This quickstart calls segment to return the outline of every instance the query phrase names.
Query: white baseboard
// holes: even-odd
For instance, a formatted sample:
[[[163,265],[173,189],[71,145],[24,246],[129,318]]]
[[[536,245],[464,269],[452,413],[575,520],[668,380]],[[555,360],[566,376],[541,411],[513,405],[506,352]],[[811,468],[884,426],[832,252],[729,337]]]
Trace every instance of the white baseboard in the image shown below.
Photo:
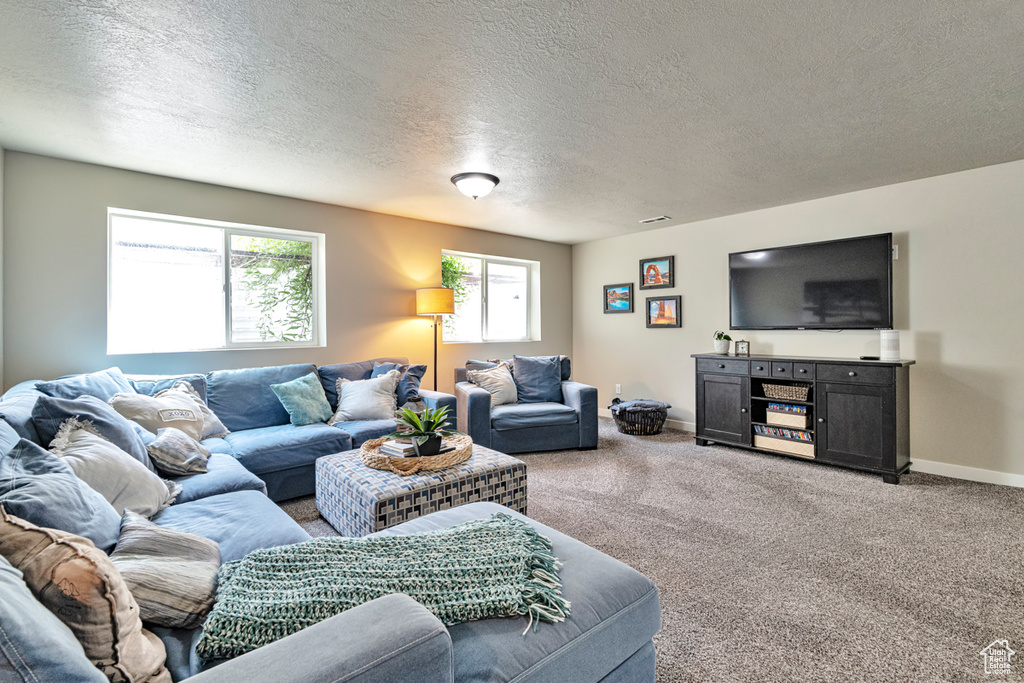
[[[972,467],[912,458],[911,471],[948,477],[971,481],[1024,488],[1024,475],[1007,473]],[[665,427],[691,432],[695,432],[695,423],[680,420],[668,419]],[[598,413],[604,417],[611,418],[610,409],[599,409]]]
[[[918,472],[984,483],[996,484],[1024,488],[1024,475],[1006,473],[978,468],[912,458],[911,472]]]

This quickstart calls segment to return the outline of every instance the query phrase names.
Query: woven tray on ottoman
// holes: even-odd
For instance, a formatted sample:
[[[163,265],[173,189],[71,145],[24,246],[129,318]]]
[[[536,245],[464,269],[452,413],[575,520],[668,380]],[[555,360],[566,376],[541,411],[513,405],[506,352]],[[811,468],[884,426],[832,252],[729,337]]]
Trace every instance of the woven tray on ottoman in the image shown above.
[[[616,398],[610,408],[613,417],[620,432],[631,435],[655,435],[660,433],[667,417],[667,410],[672,407],[669,404],[648,399],[639,399],[623,402]]]
[[[343,536],[360,537],[430,513],[474,502],[485,501],[498,503],[523,514],[527,511],[526,465],[520,460],[494,450],[474,445],[472,456],[466,461],[443,470],[421,472],[405,476],[368,467],[364,464],[358,449],[319,458],[316,462],[316,503],[321,515]]]

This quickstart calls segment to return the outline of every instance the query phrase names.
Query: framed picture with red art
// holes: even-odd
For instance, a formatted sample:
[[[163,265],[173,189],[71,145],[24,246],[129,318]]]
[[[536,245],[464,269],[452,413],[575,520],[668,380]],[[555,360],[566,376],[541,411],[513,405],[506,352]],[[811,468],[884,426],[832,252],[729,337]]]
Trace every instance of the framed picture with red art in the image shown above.
[[[639,287],[641,290],[650,289],[670,288],[675,286],[674,256],[665,256],[639,260],[640,279]]]
[[[676,296],[646,297],[646,328],[681,328],[681,294]]]

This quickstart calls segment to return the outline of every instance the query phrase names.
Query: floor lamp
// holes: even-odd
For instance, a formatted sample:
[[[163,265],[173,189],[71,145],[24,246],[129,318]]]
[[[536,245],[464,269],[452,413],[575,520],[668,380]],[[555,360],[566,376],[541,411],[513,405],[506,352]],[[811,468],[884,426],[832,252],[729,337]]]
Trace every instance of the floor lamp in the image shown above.
[[[454,314],[454,289],[439,287],[433,288],[416,289],[416,309],[417,315],[428,316],[433,316],[433,389],[437,392],[437,351],[438,323],[442,315]]]

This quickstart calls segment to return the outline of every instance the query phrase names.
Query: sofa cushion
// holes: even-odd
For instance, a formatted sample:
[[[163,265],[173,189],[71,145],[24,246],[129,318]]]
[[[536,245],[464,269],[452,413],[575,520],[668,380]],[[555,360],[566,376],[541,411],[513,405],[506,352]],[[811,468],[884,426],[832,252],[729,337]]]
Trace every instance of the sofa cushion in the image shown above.
[[[396,526],[373,535],[404,534],[445,528],[500,512],[525,520],[552,541],[552,552],[563,565],[558,573],[563,584],[562,596],[571,602],[571,614],[563,623],[543,624],[538,632],[522,636],[529,621],[524,617],[472,621],[447,627],[453,642],[455,679],[461,683],[516,680],[573,681],[598,681],[647,644],[660,628],[660,609],[657,589],[649,579],[626,565],[581,542],[494,503],[474,503],[434,513]]]
[[[397,408],[396,389],[401,374],[396,370],[392,370],[380,376],[366,380],[351,381],[343,378],[338,380],[338,389],[339,397],[337,411],[327,424],[332,425],[339,421],[387,419],[394,416]]]
[[[169,476],[188,476],[207,472],[207,465],[211,452],[204,446],[186,433],[174,428],[159,429],[157,437],[147,444],[147,450],[154,464],[160,473]]]
[[[514,359],[514,369],[513,373],[519,397],[519,402],[524,403],[549,402],[562,403],[563,399],[561,385],[561,368],[559,356],[522,357],[517,355]]]
[[[419,391],[422,379],[427,369],[426,365],[419,364],[413,365],[388,362],[375,362],[370,378],[374,378],[385,374],[393,369],[399,371],[400,377],[396,390],[397,406],[403,406],[410,401],[419,399]]]
[[[238,491],[254,491],[266,494],[266,485],[259,477],[248,470],[232,455],[221,452],[213,452],[207,462],[207,471],[204,473],[172,478],[182,488],[175,501],[177,505],[216,495]]]
[[[0,418],[7,423],[17,432],[20,437],[41,444],[40,438],[31,418],[34,406],[38,398],[46,395],[35,389],[36,381],[26,381],[14,386],[0,397]]]
[[[376,363],[386,363],[407,364],[409,359],[402,357],[386,357],[359,362],[328,365],[318,367],[318,372],[328,400],[333,410],[337,409],[338,400],[337,387],[337,381],[342,378],[352,381],[370,379]]]
[[[120,523],[118,512],[102,496],[77,477],[69,465],[33,442],[21,439],[8,454],[0,455],[0,503],[12,514],[42,527],[57,529],[87,538],[103,551],[114,547],[118,536]]]
[[[242,558],[252,550],[295,543],[307,540],[311,537],[286,513],[262,493],[254,491],[240,491],[205,498],[169,507],[157,515],[152,521],[162,526],[199,535],[214,541],[219,545],[222,562],[228,562]]]
[[[234,456],[234,452],[229,443],[223,438],[209,438],[201,441],[200,443],[212,453],[220,453]]]
[[[514,404],[518,402],[518,395],[515,381],[507,365],[501,364],[488,369],[476,370],[467,370],[467,380],[491,393],[491,408],[507,404]]]
[[[491,423],[492,429],[500,431],[546,426],[574,424],[578,421],[578,413],[572,408],[560,403],[542,402],[544,403],[523,403],[498,406],[493,408],[491,414]]]
[[[300,426],[288,424],[233,432],[226,437],[236,457],[251,473],[260,474],[306,465],[312,465],[318,457],[351,449],[351,437],[345,432],[322,423]]]
[[[198,440],[210,437],[223,437],[226,431],[218,419],[206,405],[188,382],[181,381],[170,388],[159,392],[154,396],[135,393],[130,394],[122,393],[115,394],[108,403],[121,415],[152,433],[157,433],[161,429],[171,427],[179,430]]]
[[[226,428],[232,431],[245,430],[287,424],[290,420],[288,413],[270,387],[274,384],[284,383],[316,371],[313,364],[292,365],[215,371],[208,374],[207,404],[220,419]]]
[[[188,374],[173,376],[139,375],[128,375],[129,382],[137,393],[153,396],[161,391],[172,388],[179,381],[185,381],[192,385],[196,392],[205,403],[207,396],[207,380],[204,374]]]
[[[147,518],[171,504],[180,491],[180,487],[173,482],[161,478],[115,445],[98,434],[93,427],[74,418],[68,418],[51,445],[50,451],[71,467],[77,477],[99,493],[112,505],[120,516],[127,508]]]
[[[0,548],[5,558],[23,574],[25,582],[41,602],[60,617],[76,636],[88,658],[112,681],[135,681],[153,683],[171,683],[171,676],[164,667],[166,656],[164,646],[156,636],[143,628],[137,605],[122,578],[107,556],[86,539],[62,531],[42,528],[0,510]]]
[[[81,645],[67,626],[37,600],[26,585],[21,572],[13,567],[4,557],[0,556],[0,680],[25,683],[40,683],[48,681],[71,681],[87,683],[106,683],[107,679],[86,657]]]
[[[119,368],[113,367],[106,370],[85,374],[74,375],[47,382],[39,382],[35,387],[42,393],[52,397],[68,399],[75,399],[85,395],[92,396],[106,402],[117,393],[135,393],[134,388]]]
[[[213,606],[218,574],[221,563],[219,547],[214,541],[194,534],[158,525],[129,511],[122,517],[121,532],[117,545],[110,557],[138,604],[140,616],[145,622],[169,627],[189,629],[200,625]]]
[[[314,371],[307,375],[285,383],[271,385],[271,388],[289,414],[291,424],[298,426],[328,421],[332,414],[332,410],[319,379]]]
[[[393,420],[362,420],[358,421],[346,421],[334,423],[334,427],[352,436],[352,448],[358,448],[367,440],[382,437],[397,430],[397,423]]]
[[[40,439],[40,443],[48,448],[64,422],[71,417],[84,421],[89,421],[99,434],[145,465],[151,470],[156,471],[150,460],[143,440],[133,423],[122,416],[104,402],[94,397],[86,396],[73,400],[42,396],[37,400],[32,412],[32,420]]]
[[[21,438],[15,430],[5,421],[0,420],[0,456],[4,455],[10,451],[18,442]]]

